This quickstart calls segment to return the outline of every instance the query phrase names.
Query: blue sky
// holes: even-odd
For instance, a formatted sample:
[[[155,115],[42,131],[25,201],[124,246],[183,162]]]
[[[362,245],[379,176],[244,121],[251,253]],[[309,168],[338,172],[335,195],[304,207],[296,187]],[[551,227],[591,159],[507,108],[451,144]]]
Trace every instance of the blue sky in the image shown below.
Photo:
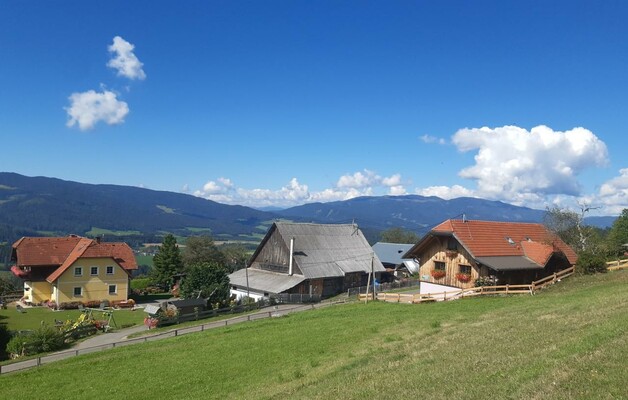
[[[579,202],[599,207],[598,214],[615,215],[628,206],[628,170],[625,129],[628,124],[628,2],[530,1],[229,1],[66,1],[60,2],[0,1],[0,133],[3,145],[0,169],[30,176],[48,176],[88,183],[110,183],[189,193],[226,203],[256,206],[287,206],[316,201],[340,200],[360,195],[417,194],[445,197],[477,196],[541,209],[553,204],[576,209]]]

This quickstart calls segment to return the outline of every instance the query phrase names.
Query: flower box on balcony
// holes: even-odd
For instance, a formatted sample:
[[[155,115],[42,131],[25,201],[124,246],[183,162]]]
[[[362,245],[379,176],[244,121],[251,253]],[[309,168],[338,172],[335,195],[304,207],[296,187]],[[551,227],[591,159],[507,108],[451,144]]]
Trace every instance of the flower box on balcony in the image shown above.
[[[472,275],[463,273],[460,273],[456,274],[456,279],[461,282],[466,283],[470,281],[471,280],[471,276]]]
[[[440,279],[446,276],[446,271],[442,270],[433,270],[432,269],[431,274],[434,279]]]

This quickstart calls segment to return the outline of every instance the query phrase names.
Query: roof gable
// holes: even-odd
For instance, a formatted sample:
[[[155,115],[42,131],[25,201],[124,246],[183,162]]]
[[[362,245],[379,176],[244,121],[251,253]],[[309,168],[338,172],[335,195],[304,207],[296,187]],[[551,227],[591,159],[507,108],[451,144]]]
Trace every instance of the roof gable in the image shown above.
[[[126,243],[118,242],[101,243],[95,240],[72,235],[67,237],[24,237],[13,244],[13,256],[18,267],[28,266],[32,267],[43,266],[59,266],[46,280],[52,283],[81,257],[92,258],[111,258],[125,270],[137,269],[137,264],[132,250]]]
[[[380,272],[385,270],[370,246],[357,226],[352,224],[322,224],[275,222],[259,246],[252,258],[254,261],[262,247],[268,245],[269,238],[276,229],[280,234],[276,236],[282,241],[281,246],[290,246],[290,240],[294,237],[294,262],[306,278],[316,278],[338,276],[343,276],[347,273],[360,271],[367,272],[371,270],[371,262],[373,258],[375,271]]]
[[[571,264],[575,264],[577,256],[573,250],[557,236],[551,232],[543,224],[468,220],[456,220],[450,219],[437,226],[407,253],[410,254],[429,242],[433,236],[453,236],[474,258],[495,257],[506,257],[513,256],[526,257],[541,266],[545,265],[554,252],[563,252]]]

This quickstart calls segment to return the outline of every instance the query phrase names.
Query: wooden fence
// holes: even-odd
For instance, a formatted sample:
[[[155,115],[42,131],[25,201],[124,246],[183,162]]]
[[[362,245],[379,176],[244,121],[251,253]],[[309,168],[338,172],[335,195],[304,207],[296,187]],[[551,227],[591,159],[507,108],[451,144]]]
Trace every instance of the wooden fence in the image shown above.
[[[390,293],[378,292],[374,298],[373,293],[358,295],[359,300],[363,301],[376,299],[382,301],[414,304],[444,300],[451,300],[461,298],[481,295],[514,294],[533,294],[537,291],[543,288],[553,284],[562,279],[574,274],[575,268],[571,267],[536,281],[534,281],[530,284],[485,286],[449,291],[420,294],[410,294]]]
[[[628,259],[624,259],[622,260],[612,261],[606,263],[608,272],[609,271],[614,271],[628,268]]]

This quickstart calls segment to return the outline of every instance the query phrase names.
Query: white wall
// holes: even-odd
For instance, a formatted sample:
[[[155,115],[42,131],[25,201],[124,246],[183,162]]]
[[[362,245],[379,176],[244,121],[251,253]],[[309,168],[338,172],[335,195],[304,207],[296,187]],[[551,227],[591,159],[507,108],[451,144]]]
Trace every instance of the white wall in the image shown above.
[[[235,295],[237,300],[238,299],[239,299],[247,296],[247,292],[246,289],[235,289],[231,288],[230,291],[230,295]],[[264,297],[263,293],[256,292],[252,291],[251,290],[248,294],[250,298],[255,300],[256,301]]]
[[[419,292],[421,294],[433,293],[436,294],[441,294],[444,292],[459,292],[460,288],[455,287],[451,286],[437,284],[426,282],[420,281]]]

